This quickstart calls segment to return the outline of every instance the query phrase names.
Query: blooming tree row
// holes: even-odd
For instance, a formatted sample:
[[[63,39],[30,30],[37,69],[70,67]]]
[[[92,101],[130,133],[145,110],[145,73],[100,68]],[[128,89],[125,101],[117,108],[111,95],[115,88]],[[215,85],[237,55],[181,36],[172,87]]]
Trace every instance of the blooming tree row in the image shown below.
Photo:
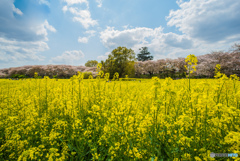
[[[77,74],[78,71],[86,73],[92,73],[93,76],[96,76],[96,67],[75,66],[67,65],[38,65],[32,66],[28,65],[30,66],[25,66],[12,68],[4,69],[0,70],[1,74],[2,72],[2,77],[12,77],[21,75],[27,77],[34,77],[34,73],[37,72],[40,77],[48,76],[51,78],[55,76],[56,76],[59,78],[69,78]]]
[[[216,64],[220,64],[221,66],[221,72],[229,76],[229,75],[234,74],[240,75],[240,45],[236,44],[233,48],[233,50],[228,52],[218,51],[220,52],[213,52],[209,54],[198,56],[197,55],[198,63],[196,67],[197,70],[193,73],[195,76],[202,77],[214,77],[214,72]],[[137,76],[142,75],[160,75],[164,77],[172,77],[170,76],[180,77],[185,76],[185,75],[187,71],[184,66],[186,63],[184,58],[178,58],[176,59],[164,59],[144,61],[144,62],[140,61],[136,62],[135,65],[135,72]]]

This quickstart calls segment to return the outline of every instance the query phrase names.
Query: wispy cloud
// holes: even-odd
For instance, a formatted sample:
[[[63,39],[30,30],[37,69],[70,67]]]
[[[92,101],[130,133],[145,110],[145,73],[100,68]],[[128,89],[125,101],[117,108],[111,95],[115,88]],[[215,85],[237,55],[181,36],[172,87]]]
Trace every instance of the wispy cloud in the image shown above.
[[[62,0],[67,3],[68,7],[69,6],[76,4],[80,4],[85,3],[88,7],[89,4],[88,0]]]
[[[88,35],[92,37],[95,36],[96,31],[94,30],[89,30],[84,33],[88,34],[90,34]]]
[[[80,50],[74,50],[72,51],[65,51],[62,55],[58,56],[55,57],[50,60],[50,62],[57,63],[59,64],[60,63],[71,65],[72,65],[78,61],[82,58],[84,57],[84,53]]]
[[[97,4],[98,2],[98,7],[102,7],[102,1],[104,0],[96,0]]]
[[[107,56],[112,52],[107,52],[103,55],[101,55],[97,57],[97,59],[101,60],[105,60],[109,57]]]
[[[230,1],[222,0],[217,0],[219,1],[213,0],[193,0],[185,2],[183,1],[178,1],[178,6],[179,4],[180,9],[176,10],[172,10],[167,18],[169,26],[174,26],[178,28],[182,32],[190,36],[191,37],[210,42],[216,42],[227,38],[234,35],[240,34],[240,9],[239,11],[240,5],[239,0],[228,0]]]
[[[16,8],[14,4],[12,4],[12,6],[13,12],[19,15],[23,15],[22,11],[20,9]]]
[[[87,37],[79,37],[78,40],[79,43],[88,43],[89,39],[94,36],[95,36],[96,31],[92,30],[89,30],[84,33],[88,35]]]
[[[166,19],[169,26],[174,26],[182,32],[182,34],[177,34],[172,32],[164,33],[163,28],[161,27],[155,28],[137,27],[129,29],[128,26],[124,26],[123,30],[117,30],[113,27],[108,27],[100,33],[100,38],[104,46],[111,50],[119,46],[125,46],[134,49],[136,53],[140,47],[147,46],[155,56],[155,58],[172,58],[183,57],[193,53],[197,55],[205,54],[214,50],[227,50],[231,45],[237,41],[240,41],[240,23],[239,19],[240,15],[240,4],[238,0],[225,1],[223,0],[215,1],[217,0],[194,0],[188,1],[178,0],[177,3],[181,9],[176,10],[172,10]]]
[[[53,26],[49,25],[48,21],[46,20],[45,19],[44,23],[39,26],[36,33],[38,35],[44,35],[45,40],[48,41],[47,34],[48,36],[48,32],[46,31],[56,32],[56,30]]]
[[[39,0],[39,4],[43,4],[49,6],[50,6],[50,3],[46,0]]]
[[[1,38],[0,36],[0,59],[1,64],[9,63],[9,62],[17,64],[19,63],[33,61],[43,61],[44,59],[44,57],[40,55],[37,54],[40,52],[42,52],[47,50],[49,49],[48,44],[42,41],[30,42],[23,41],[9,40],[5,38]]]
[[[65,0],[66,3],[67,1],[67,5],[65,5],[62,9],[64,13],[68,11],[72,14],[73,14],[73,21],[81,23],[85,29],[88,29],[91,25],[92,27],[97,25],[98,25],[98,24],[97,20],[93,20],[91,17],[91,14],[89,10],[89,5],[87,0]],[[70,7],[74,4],[79,4],[77,3],[82,4],[80,3],[85,3],[87,5],[86,9],[81,9],[78,7]]]
[[[151,39],[158,36],[162,34],[162,32],[163,28],[161,27],[155,28],[155,29],[143,27],[138,27],[131,29],[126,29],[121,31],[117,30],[116,31],[114,27],[107,27],[107,29],[106,29],[100,33],[100,37],[102,41],[103,45],[110,49],[116,48],[117,46],[121,46],[132,47],[136,44],[145,44],[149,43],[149,39]]]
[[[56,30],[53,26],[52,27],[46,19],[42,24],[38,22],[33,24],[31,24],[30,20],[22,18],[15,17],[14,13],[23,16],[23,12],[19,9],[15,7],[12,0],[0,0],[0,8],[1,12],[0,17],[1,21],[0,30],[0,46],[1,64],[9,63],[16,64],[24,64],[28,62],[34,61],[36,62],[45,60],[43,56],[39,55],[39,53],[50,49],[46,42],[48,39],[47,35],[49,31],[52,32],[56,32]]]
[[[87,37],[79,37],[78,40],[79,43],[88,43],[89,38]]]

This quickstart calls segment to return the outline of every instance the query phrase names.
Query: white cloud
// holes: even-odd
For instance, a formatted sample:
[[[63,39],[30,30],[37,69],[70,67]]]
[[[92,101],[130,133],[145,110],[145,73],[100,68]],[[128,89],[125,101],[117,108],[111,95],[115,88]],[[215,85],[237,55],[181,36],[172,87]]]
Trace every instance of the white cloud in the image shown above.
[[[127,29],[129,26],[130,25],[126,25],[122,26],[124,28],[122,29]]]
[[[50,3],[46,0],[39,0],[39,4],[43,4],[49,6],[50,6]]]
[[[239,0],[191,0],[186,2],[182,1],[178,1],[178,6],[179,4],[180,9],[174,11],[172,10],[167,18],[169,26],[176,26],[180,31],[189,36],[193,38],[210,42],[216,42],[227,38],[233,35],[240,34],[240,18],[239,20],[240,14],[240,9],[239,11],[240,5]]]
[[[76,21],[81,23],[85,29],[87,29],[91,26],[94,26],[98,24],[96,20],[93,20],[89,17],[74,17],[73,20],[75,23]]]
[[[83,27],[87,29],[88,28],[90,27],[88,26],[94,26],[98,24],[96,20],[94,20],[91,18],[91,14],[89,10],[88,9],[82,10],[79,9],[75,7],[76,8],[71,7],[68,9],[73,15],[77,15],[74,17],[73,16],[73,21],[75,21],[80,22],[83,26]]]
[[[65,51],[62,55],[55,57],[50,60],[50,62],[57,63],[62,63],[70,65],[72,65],[76,62],[80,60],[80,59],[84,57],[84,53],[80,50],[75,50],[71,51]]]
[[[90,37],[95,36],[96,31],[92,30],[89,30],[84,33],[91,35],[89,36],[92,36]]]
[[[87,18],[91,17],[90,11],[87,9],[83,10],[79,9],[76,7],[71,7],[67,9],[72,13],[72,14],[83,17],[83,18]]]
[[[19,15],[23,15],[22,11],[20,9],[16,8],[14,4],[12,4],[13,8],[12,6],[13,12],[14,12]]]
[[[89,30],[84,33],[88,35],[87,37],[78,37],[78,42],[81,43],[88,43],[88,41],[91,37],[95,36],[96,31],[92,30]]]
[[[239,19],[240,15],[240,4],[238,0],[232,0],[228,1],[220,0],[191,0],[189,1],[177,0],[177,3],[181,9],[174,11],[172,10],[167,18],[169,26],[176,26],[183,34],[178,34],[170,32],[168,33],[164,33],[162,27],[151,29],[153,28],[139,27],[129,29],[126,25],[122,31],[117,30],[113,27],[108,27],[100,33],[100,38],[104,46],[111,50],[119,46],[124,46],[133,49],[137,54],[139,51],[138,49],[144,46],[149,47],[149,51],[155,56],[155,59],[162,58],[170,58],[185,57],[190,54],[194,54],[199,55],[206,54],[212,51],[224,50],[228,50],[231,45],[240,41],[240,23]],[[103,56],[99,56],[99,58],[104,58]]]
[[[9,40],[5,38],[1,38],[0,36],[0,61],[2,65],[7,64],[10,62],[13,64],[19,64],[30,61],[40,61],[44,60],[44,57],[37,54],[37,53],[45,51],[49,49],[48,44],[43,41],[29,42],[23,41]]]
[[[68,10],[68,7],[65,5],[62,9],[64,13]]]
[[[70,6],[76,4],[80,4],[85,3],[88,7],[88,3],[89,4],[87,0],[64,0],[64,2],[66,2],[68,6]]]
[[[34,62],[43,61],[45,58],[38,53],[45,51],[50,49],[45,40],[48,40],[47,36],[49,31],[56,32],[55,28],[49,24],[47,20],[42,24],[38,23],[33,23],[28,19],[24,19],[16,17],[13,13],[15,13],[19,15],[23,15],[22,11],[15,7],[13,0],[0,0],[0,17],[1,21],[0,30],[0,54],[1,56],[0,61],[1,67],[21,65],[34,61]]]
[[[145,44],[149,43],[149,39],[151,39],[160,35],[161,35],[163,29],[160,27],[154,29],[143,27],[137,27],[137,28],[122,30],[124,31],[115,30],[114,27],[107,27],[107,29],[101,32],[100,35],[101,40],[105,47],[112,49],[117,47],[118,46],[122,46],[131,47],[135,45],[136,44]]]
[[[127,29],[120,31],[115,29],[111,27],[106,27],[108,28],[100,33],[100,37],[104,46],[112,50],[113,49],[119,46],[124,46],[130,48],[131,48],[137,52],[138,52],[138,49],[144,46],[151,46],[152,50],[159,52],[166,50],[165,48],[178,48],[187,49],[192,47],[193,43],[191,39],[188,36],[184,35],[180,35],[173,33],[163,33],[163,28],[161,27],[155,28],[155,29],[143,27],[139,27],[131,29]]]
[[[97,25],[98,25],[98,23],[97,21],[92,19],[91,16],[91,14],[89,10],[88,1],[86,0],[65,0],[65,3],[66,1],[68,6],[65,5],[62,9],[64,13],[68,11],[72,14],[73,14],[74,18],[73,16],[73,21],[81,23],[85,29],[87,29],[91,26],[93,27]],[[85,9],[81,9],[78,7],[70,7],[74,4],[78,4],[76,3],[85,3],[87,4],[87,8]]]
[[[206,43],[205,41],[194,39],[192,39],[192,46],[189,48],[179,48],[171,46],[168,44],[164,43],[165,40],[162,40],[162,42],[159,38],[158,41],[153,41],[148,47],[154,50],[152,50],[155,55],[154,59],[167,58],[172,58],[185,57],[190,54],[198,55],[202,55],[210,53],[212,51],[228,50],[233,44],[232,42],[227,42],[229,43],[224,42],[212,43]]]
[[[44,25],[46,29],[52,32],[56,32],[56,30],[53,26],[49,25],[49,24],[47,20],[45,20]]]
[[[79,37],[78,40],[79,43],[88,43],[89,39],[94,36],[95,36],[96,31],[92,30],[89,30],[84,33],[88,35],[87,37]]]
[[[107,52],[103,55],[101,55],[97,57],[97,59],[101,60],[105,60],[109,57],[107,56],[112,52]]]
[[[53,26],[49,25],[48,21],[46,19],[43,24],[40,25],[37,29],[36,34],[39,35],[43,35],[45,39],[46,42],[48,40],[47,36],[48,34],[47,30],[52,32],[56,32],[56,30]]]
[[[1,22],[0,29],[0,37],[4,37],[4,38],[17,40],[22,41],[38,41],[45,40],[46,38],[46,34],[36,34],[41,28],[41,24],[38,20],[34,21],[36,23],[33,23],[31,19],[25,18],[27,17],[23,18],[16,17],[15,13],[19,15],[23,15],[22,11],[21,11],[17,8],[14,5],[14,1],[12,0],[0,0],[0,18]],[[49,31],[53,31],[49,25],[50,24],[45,24]],[[44,33],[43,29],[41,33]]]
[[[154,55],[154,59],[166,58],[170,58],[185,57],[190,54],[200,55],[209,53],[213,50],[226,50],[233,44],[230,40],[229,42],[224,41],[216,43],[207,43],[204,41],[192,38],[187,35],[181,35],[174,33],[164,33],[161,27],[153,29],[149,28],[139,28],[127,29],[122,31],[116,30],[110,27],[106,27],[108,28],[100,33],[100,37],[104,46],[111,50],[119,46],[124,46],[128,48],[132,48],[136,54],[140,52],[138,49],[144,46],[149,47],[149,51]],[[108,57],[106,55],[102,55],[97,58],[104,60]]]
[[[79,37],[78,40],[79,43],[88,43],[89,38],[87,37]]]
[[[170,32],[171,33],[166,33],[162,34],[163,43],[167,44],[169,46],[178,48],[187,49],[191,48],[193,44],[193,43],[190,37],[189,37],[185,35],[181,35]]]
[[[104,0],[96,0],[97,4],[98,2],[98,7],[102,7],[102,1]]]

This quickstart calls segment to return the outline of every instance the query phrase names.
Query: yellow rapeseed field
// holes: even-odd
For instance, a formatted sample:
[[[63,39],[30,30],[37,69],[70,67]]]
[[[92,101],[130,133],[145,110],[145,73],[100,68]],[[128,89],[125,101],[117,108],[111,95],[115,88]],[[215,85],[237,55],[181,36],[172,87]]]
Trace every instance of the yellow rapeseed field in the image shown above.
[[[240,153],[240,85],[239,78],[235,76],[228,77],[216,72],[216,79],[188,79],[174,80],[170,78],[162,79],[154,78],[150,80],[116,81],[109,81],[107,76],[103,79],[90,79],[84,80],[80,72],[78,75],[66,80],[49,79],[48,77],[41,79],[11,80],[0,79],[0,160],[16,160],[20,161],[35,160],[47,160],[51,161],[70,160],[74,161],[83,160],[151,160],[170,161],[187,160],[217,160],[210,157],[210,152],[219,153]],[[239,160],[239,156],[231,158],[218,158],[218,160]]]

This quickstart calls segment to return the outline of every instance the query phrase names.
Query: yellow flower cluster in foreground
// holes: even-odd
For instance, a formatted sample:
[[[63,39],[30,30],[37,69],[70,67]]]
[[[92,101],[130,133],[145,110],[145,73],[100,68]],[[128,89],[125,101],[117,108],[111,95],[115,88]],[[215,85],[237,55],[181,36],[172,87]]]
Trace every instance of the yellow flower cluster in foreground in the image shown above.
[[[228,77],[224,76],[218,79],[191,79],[191,89],[188,79],[177,80],[152,78],[152,80],[130,81],[109,81],[98,79],[83,80],[80,74],[68,80],[58,80],[46,78],[42,79],[12,80],[0,80],[0,160],[16,160],[20,161],[33,160],[47,160],[51,161],[70,160],[159,160],[198,160],[216,160],[210,157],[210,152],[219,153],[237,153],[240,157],[240,85],[239,78],[235,76]],[[231,159],[222,157],[223,160]]]

